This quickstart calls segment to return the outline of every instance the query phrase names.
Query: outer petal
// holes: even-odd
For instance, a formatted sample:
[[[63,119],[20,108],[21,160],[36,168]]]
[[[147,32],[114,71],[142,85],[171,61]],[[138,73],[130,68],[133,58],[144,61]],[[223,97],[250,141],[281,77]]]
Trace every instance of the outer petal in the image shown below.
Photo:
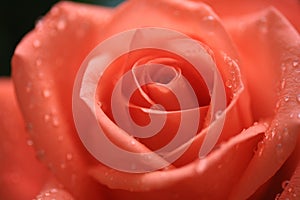
[[[211,153],[208,157],[202,160],[198,160],[186,166],[179,169],[174,169],[144,174],[129,174],[115,171],[105,167],[101,169],[104,173],[103,177],[99,172],[99,167],[91,171],[98,180],[105,183],[111,188],[125,189],[123,190],[114,190],[111,195],[116,199],[120,198],[137,199],[212,199],[227,199],[233,184],[237,182],[244,169],[253,155],[257,142],[261,139],[262,135],[267,128],[263,123],[253,126],[220,146],[220,148]]]
[[[232,199],[241,199],[249,197],[259,186],[273,176],[293,151],[296,144],[300,129],[300,105],[299,98],[300,90],[299,86],[300,80],[300,39],[299,34],[281,14],[277,10],[270,8],[257,15],[249,15],[242,18],[239,22],[233,21],[229,29],[237,44],[245,65],[245,70],[248,77],[252,91],[251,95],[253,99],[253,109],[256,117],[269,116],[275,111],[275,116],[268,131],[267,130],[265,139],[260,143],[260,147],[232,194]],[[268,96],[265,101],[255,99],[256,96]],[[268,107],[264,112],[262,111],[263,107]],[[271,98],[274,98],[270,106],[269,106]],[[261,85],[267,86],[262,90]],[[259,55],[257,57],[249,55]]]
[[[32,199],[40,189],[48,174],[47,170],[42,164],[37,161],[33,148],[31,147],[32,141],[28,139],[25,129],[24,123],[16,101],[12,81],[8,79],[0,79],[0,164],[0,199],[12,200],[27,199]]]
[[[292,23],[299,32],[300,30],[300,2],[297,0],[287,0],[283,1],[279,0],[263,0],[265,1],[257,0],[243,0],[245,1],[233,0],[222,1],[214,0],[202,0],[211,6],[212,6],[218,15],[220,15],[225,22],[227,18],[233,18],[237,19],[242,15],[248,14],[262,10],[270,6],[274,6],[286,16],[288,20]],[[193,0],[196,1],[198,0]]]
[[[52,8],[50,12],[41,20],[37,23],[36,28],[23,39],[15,51],[12,62],[13,71],[12,75],[16,86],[17,97],[18,97],[23,114],[33,141],[34,141],[39,158],[49,167],[56,176],[77,199],[99,199],[102,195],[103,188],[90,177],[87,174],[87,167],[96,162],[87,152],[79,139],[74,126],[72,115],[72,95],[73,83],[77,71],[86,55],[95,45],[99,43],[99,36],[102,31],[103,24],[109,21],[112,11],[108,9],[96,6],[92,6],[67,2],[60,2]]]

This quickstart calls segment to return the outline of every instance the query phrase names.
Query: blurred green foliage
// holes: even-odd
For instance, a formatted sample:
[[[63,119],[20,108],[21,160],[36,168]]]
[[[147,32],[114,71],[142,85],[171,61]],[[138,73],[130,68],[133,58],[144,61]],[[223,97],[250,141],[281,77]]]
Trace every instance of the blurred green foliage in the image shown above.
[[[58,0],[49,0],[45,1],[41,0],[11,0],[2,2],[0,6],[0,76],[9,76],[11,72],[10,67],[10,63],[14,50],[24,35],[34,28],[35,22],[41,17],[47,13],[50,9]],[[115,6],[123,0],[76,0],[76,2],[83,2],[93,4],[108,6]]]

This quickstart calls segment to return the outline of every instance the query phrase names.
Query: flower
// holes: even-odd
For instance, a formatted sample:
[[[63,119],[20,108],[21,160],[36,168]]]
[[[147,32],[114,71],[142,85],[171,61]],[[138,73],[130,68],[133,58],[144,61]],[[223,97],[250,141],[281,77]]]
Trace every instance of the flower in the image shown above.
[[[8,119],[18,125],[7,124],[2,120],[0,127],[3,139],[8,141],[8,146],[19,144],[17,140],[9,140],[17,131],[24,135],[19,148],[12,150],[3,142],[1,153],[10,164],[0,175],[22,173],[18,170],[12,173],[9,166],[26,165],[25,171],[39,177],[29,184],[32,195],[40,188],[42,193],[36,198],[89,199],[239,199],[299,198],[299,159],[300,99],[299,79],[300,67],[299,1],[265,1],[191,1],[167,0],[159,1],[131,0],[114,9],[68,2],[59,2],[19,44],[12,59],[12,78],[22,118],[14,101],[7,101],[6,95],[13,95],[12,82],[6,81],[1,82],[1,100],[5,106],[1,119]],[[112,148],[97,147],[99,141],[95,139],[99,134],[91,135],[93,119],[114,145],[139,155],[152,156],[142,166],[155,166],[143,172],[135,161],[143,161],[144,157],[127,161],[133,157],[122,158],[120,151],[112,152]],[[121,121],[132,118],[140,127],[149,124],[148,114],[159,123],[164,116],[166,121],[160,133],[152,137],[143,138],[139,131],[130,132],[131,126],[127,129],[125,124],[118,126],[118,116]],[[25,132],[22,128],[23,118],[27,128],[28,144],[35,147],[37,158],[48,168],[49,173],[38,163],[33,163],[34,171],[22,159],[33,159],[31,150],[25,145]],[[156,151],[175,139],[182,124],[185,129],[180,139],[184,138],[183,143],[166,152]],[[181,101],[197,99],[198,106],[182,107]],[[123,108],[122,103],[129,101],[128,117],[119,116]],[[195,136],[185,135],[196,126]],[[174,155],[180,155],[173,160],[167,160],[170,152]],[[116,167],[115,164],[128,164],[132,168]],[[30,179],[16,180],[17,183],[27,183]],[[26,151],[24,158],[14,156]],[[109,160],[105,160],[97,155],[107,155]],[[107,163],[116,158],[121,162]],[[117,54],[127,45],[127,51]],[[82,109],[81,105],[87,105],[88,111]],[[183,116],[188,116],[188,120],[183,122]],[[10,182],[3,178],[8,188]],[[131,91],[133,84],[137,86]],[[195,63],[200,63],[198,69]]]

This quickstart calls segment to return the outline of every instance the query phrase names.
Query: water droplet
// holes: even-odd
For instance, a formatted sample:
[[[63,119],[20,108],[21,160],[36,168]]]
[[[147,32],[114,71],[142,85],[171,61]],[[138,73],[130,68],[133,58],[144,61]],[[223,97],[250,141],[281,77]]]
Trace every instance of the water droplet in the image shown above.
[[[136,141],[135,140],[131,140],[130,144],[131,143],[133,145],[137,144],[136,143]]]
[[[27,145],[30,146],[32,146],[33,145],[33,141],[30,139],[27,140]]]
[[[281,63],[281,68],[284,73],[286,70],[286,66],[284,62],[282,65]]]
[[[32,88],[32,83],[30,82],[28,82],[26,86],[26,89],[25,89],[27,93],[31,92]]]
[[[38,67],[42,65],[42,59],[41,58],[37,58],[35,62],[36,66]]]
[[[298,113],[297,118],[300,119],[300,113]]]
[[[42,92],[43,97],[47,98],[51,96],[51,94],[50,90],[46,89],[45,88]]]
[[[284,89],[285,88],[286,80],[284,78],[281,82],[281,89]]]
[[[277,100],[276,106],[277,110],[280,106],[281,102],[280,99],[278,102]]]
[[[290,193],[294,190],[293,189],[292,187],[289,187],[287,191]]]
[[[264,147],[264,141],[260,141],[258,144],[257,151],[258,149],[258,156],[260,157],[262,155]]]
[[[58,30],[64,30],[66,26],[66,21],[64,19],[60,19],[57,24],[56,26]]]
[[[54,188],[49,191],[52,193],[57,193],[59,191],[55,188]]]
[[[275,200],[279,200],[281,195],[282,194],[278,193],[275,198]]]
[[[43,79],[44,77],[44,73],[42,72],[38,72],[38,74],[37,75],[39,79]]]
[[[37,48],[41,46],[41,44],[40,40],[37,39],[33,41],[33,47]]]
[[[285,102],[288,102],[289,100],[289,96],[285,96],[284,99]]]
[[[288,136],[289,132],[288,128],[284,128],[283,131],[283,133],[282,133],[285,137]]]
[[[228,79],[225,84],[228,88],[232,88],[232,81],[229,79]]]
[[[73,156],[71,153],[67,153],[66,158],[68,161],[72,160]]]
[[[290,181],[286,180],[284,181],[283,181],[281,185],[282,187],[282,189],[284,189],[288,186],[289,182]]]
[[[300,95],[299,93],[296,97],[298,103],[300,103]]]
[[[47,122],[50,120],[50,115],[49,114],[45,114],[44,117],[44,121]]]
[[[60,164],[61,169],[65,169],[66,168],[66,164],[64,162]]]
[[[59,121],[58,117],[54,116],[52,120],[52,123],[54,127],[58,127],[59,125]]]
[[[293,67],[297,67],[299,63],[299,61],[293,61],[292,65]]]
[[[204,18],[207,20],[212,21],[215,19],[213,16],[210,15]]]
[[[45,192],[44,194],[47,198],[48,196],[49,198],[50,194],[49,192]]]
[[[294,117],[294,113],[290,113],[289,117],[292,118]]]

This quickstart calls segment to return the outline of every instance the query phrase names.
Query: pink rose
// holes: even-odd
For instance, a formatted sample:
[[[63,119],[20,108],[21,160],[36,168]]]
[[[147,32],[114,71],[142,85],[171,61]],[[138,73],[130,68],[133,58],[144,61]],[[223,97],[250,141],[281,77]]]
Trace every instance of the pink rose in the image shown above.
[[[284,1],[216,1],[212,0],[196,1],[164,0],[160,1],[130,0],[113,9],[70,2],[61,2],[54,6],[48,14],[36,24],[36,28],[25,37],[16,48],[12,61],[12,75],[13,83],[9,80],[0,80],[1,119],[0,126],[0,153],[1,165],[1,199],[26,199],[35,197],[39,199],[236,199],[300,199],[300,141],[298,136],[300,131],[300,2],[295,0]],[[113,145],[137,155],[152,155],[142,166],[150,166],[148,170],[142,171],[133,159],[125,157],[101,145],[107,144],[92,137],[90,129],[94,128],[93,119]],[[130,118],[141,127],[147,126],[153,120],[161,121],[161,115],[166,121],[156,135],[143,138],[141,133],[125,127]],[[169,160],[158,151],[176,138],[182,124],[186,134],[195,129],[195,135],[189,136],[181,135],[185,139],[170,152],[179,157]],[[119,117],[123,107],[114,107],[124,104],[123,96],[114,90],[118,88],[129,93],[129,118]],[[218,72],[212,78],[208,78],[196,70],[193,60],[206,68],[207,75],[214,66]],[[182,107],[182,101],[197,100],[197,107]],[[128,52],[118,55],[125,44],[129,46]],[[77,110],[87,103],[89,110]],[[125,79],[127,72],[136,79]],[[40,162],[36,161],[31,146],[35,149],[36,156]],[[182,116],[188,116],[188,120],[182,123]],[[119,121],[125,120],[125,125],[119,126]],[[135,82],[138,86],[130,93]],[[128,164],[132,170],[123,167]],[[104,161],[101,156],[109,156]],[[89,112],[94,114],[91,119]],[[78,103],[87,100],[84,104]]]

